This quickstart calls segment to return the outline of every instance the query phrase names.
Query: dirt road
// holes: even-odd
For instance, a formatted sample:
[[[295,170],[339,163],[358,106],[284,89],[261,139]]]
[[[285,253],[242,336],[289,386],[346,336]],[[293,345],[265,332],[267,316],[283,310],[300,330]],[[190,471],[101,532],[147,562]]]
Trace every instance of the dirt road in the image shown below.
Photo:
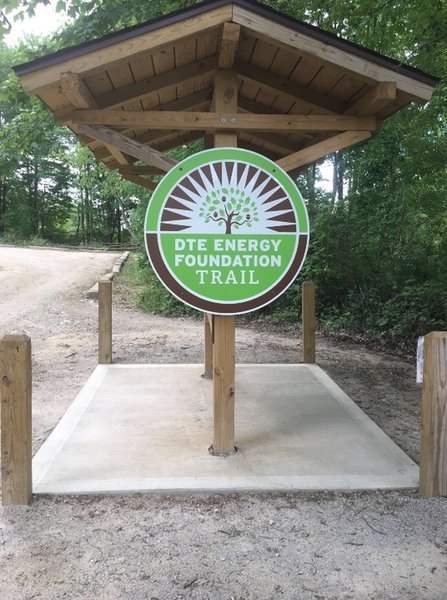
[[[0,519],[0,598],[17,600],[46,599],[151,600],[194,599],[231,600],[310,599],[445,600],[447,585],[447,499],[424,500],[415,493],[390,492],[354,494],[267,494],[106,497],[38,497],[31,507],[2,509]],[[0,247],[0,334],[25,331],[33,338],[33,416],[34,450],[38,449],[96,365],[97,303],[86,299],[84,291],[111,267],[116,257],[110,254],[59,251],[44,249],[15,249]],[[420,391],[414,382],[414,366],[396,357],[367,350],[356,345],[322,338],[318,339],[318,362],[413,459],[418,459]],[[114,304],[114,360],[124,362],[199,362],[202,358],[202,325],[199,319],[170,320],[144,314],[131,307],[125,292],[118,284]],[[299,360],[298,334],[293,328],[272,330],[259,323],[248,328],[237,328],[237,356],[239,362],[291,362]]]
[[[23,323],[22,319],[32,311],[39,314],[42,307],[57,303],[58,299],[62,301],[73,292],[89,286],[90,282],[94,281],[112,267],[117,254],[82,252],[65,252],[43,248],[19,248],[0,246],[0,331],[14,328],[18,324]]]

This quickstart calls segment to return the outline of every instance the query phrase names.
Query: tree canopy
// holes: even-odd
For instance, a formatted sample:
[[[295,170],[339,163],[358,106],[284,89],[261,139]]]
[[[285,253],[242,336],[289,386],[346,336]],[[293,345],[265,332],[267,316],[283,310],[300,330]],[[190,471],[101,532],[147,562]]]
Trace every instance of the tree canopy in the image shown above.
[[[447,329],[447,111],[447,1],[435,0],[265,0],[273,8],[442,78],[431,101],[426,106],[410,106],[388,119],[370,141],[329,157],[333,167],[333,188],[326,192],[319,183],[320,167],[313,165],[296,181],[308,203],[312,230],[310,251],[301,277],[316,280],[320,322],[324,327],[362,333],[398,344],[413,345],[415,337],[432,329]],[[195,3],[187,0],[136,0],[130,4],[115,0],[59,0],[55,7],[70,17],[67,26],[54,38],[27,41],[12,49],[0,44],[0,235],[9,239],[38,237],[55,241],[69,239],[79,242],[128,240],[133,223],[141,221],[148,194],[98,165],[86,148],[81,148],[66,129],[60,128],[42,103],[24,94],[10,66],[74,43],[79,43]],[[225,228],[244,203],[234,195],[224,193],[220,199],[211,198],[203,210],[203,218],[221,219]],[[4,32],[14,25],[13,15],[20,19],[48,0],[3,0],[0,15]],[[299,295],[297,284],[265,311],[266,317],[288,318],[299,313]],[[245,227],[256,214],[249,210],[242,216]]]

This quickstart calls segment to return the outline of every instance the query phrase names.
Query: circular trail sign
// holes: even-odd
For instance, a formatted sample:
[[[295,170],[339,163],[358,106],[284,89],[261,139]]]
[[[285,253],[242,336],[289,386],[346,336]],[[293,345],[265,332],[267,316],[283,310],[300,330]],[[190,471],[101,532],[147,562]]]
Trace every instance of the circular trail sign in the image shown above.
[[[305,259],[309,237],[309,223],[305,203],[291,178],[275,163],[256,153],[238,148],[218,148],[200,152],[182,161],[166,174],[157,187],[149,204],[145,222],[145,235],[147,252],[154,271],[168,290],[181,301],[199,310],[220,315],[233,315],[252,311],[272,302],[288,288],[297,275]]]

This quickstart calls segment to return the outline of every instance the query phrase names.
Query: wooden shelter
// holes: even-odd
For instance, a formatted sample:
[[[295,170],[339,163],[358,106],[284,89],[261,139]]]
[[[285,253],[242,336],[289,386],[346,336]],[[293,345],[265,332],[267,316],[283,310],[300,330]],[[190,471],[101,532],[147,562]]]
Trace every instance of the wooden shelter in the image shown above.
[[[295,20],[250,0],[213,0],[41,58],[14,68],[26,92],[38,96],[108,168],[117,170],[127,179],[151,190],[156,186],[150,177],[168,171],[176,162],[166,151],[202,138],[205,146],[237,146],[258,152],[274,160],[286,171],[295,172],[335,151],[346,148],[371,136],[385,118],[411,102],[424,103],[430,99],[437,79],[423,72],[339,38],[320,29]],[[214,380],[214,449],[217,454],[231,453],[234,448],[234,316],[205,317],[205,370]]]

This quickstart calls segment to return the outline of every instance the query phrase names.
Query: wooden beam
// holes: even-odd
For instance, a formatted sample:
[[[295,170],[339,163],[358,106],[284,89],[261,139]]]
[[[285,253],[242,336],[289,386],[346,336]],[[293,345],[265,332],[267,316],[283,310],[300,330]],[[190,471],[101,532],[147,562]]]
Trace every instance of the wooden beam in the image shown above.
[[[170,110],[179,111],[196,109],[194,110],[205,110],[208,108],[211,97],[211,88],[201,91],[158,106],[156,110]],[[78,136],[78,139],[91,147],[92,149],[102,144],[96,140],[92,140],[84,136]],[[63,121],[66,110],[62,113],[56,112],[56,117],[62,121]],[[126,135],[133,130],[132,129],[121,131]]]
[[[423,497],[447,496],[447,332],[432,332],[424,337],[424,358],[421,421],[420,481],[420,492]]]
[[[150,190],[153,191],[157,188],[157,184],[144,178],[139,175],[135,175],[131,173],[123,172],[119,167],[119,171],[123,178],[130,182]]]
[[[218,69],[232,69],[236,56],[239,43],[240,33],[240,26],[231,22],[227,22],[223,24],[222,34],[219,51],[218,64]]]
[[[362,116],[374,115],[378,112],[385,106],[391,102],[395,101],[397,91],[396,82],[383,82],[379,84],[361,98],[344,112],[345,115]]]
[[[131,139],[134,141],[141,143],[151,142],[150,147],[162,152],[187,144],[203,137],[203,132],[199,131],[190,131],[179,135],[179,132],[175,130],[168,131],[164,131],[162,136],[158,131],[158,135],[154,135],[154,131]],[[95,152],[95,158],[104,162],[111,158],[109,151],[101,149]]]
[[[393,64],[387,67],[368,60],[351,52],[332,45],[328,42],[305,34],[276,21],[264,17],[238,5],[233,5],[233,22],[240,24],[249,34],[253,34],[258,38],[265,39],[269,44],[276,43],[289,51],[294,48],[300,55],[304,55],[319,59],[323,64],[343,69],[348,73],[354,73],[357,78],[369,83],[392,80],[396,81],[397,87],[411,94],[415,100],[429,101],[433,93],[433,86],[415,79],[410,76],[398,72],[393,69]]]
[[[238,107],[241,112],[249,112],[255,114],[287,114],[285,113],[279,113],[278,110],[258,102],[239,95],[238,100]],[[300,132],[300,137],[305,138],[312,138],[312,135],[305,132]]]
[[[76,123],[100,124],[126,128],[131,127],[135,129],[165,129],[169,127],[180,130],[277,131],[343,131],[347,130],[366,131],[374,131],[377,127],[377,119],[373,117],[364,117],[329,115],[269,115],[216,112],[215,113],[201,112],[155,111],[78,110],[74,110],[67,114],[67,119]]]
[[[117,148],[115,146],[108,144],[106,144],[106,148],[108,149],[110,153],[120,165],[129,165],[130,163],[129,159]]]
[[[277,94],[289,97],[293,101],[300,101],[308,104],[310,108],[317,108],[324,113],[333,114],[342,114],[347,108],[346,104],[338,100],[323,94],[276,74],[257,67],[245,62],[237,60],[235,65],[239,78],[259,84]]]
[[[130,138],[133,141],[142,144],[148,144],[152,145],[160,141],[163,141],[167,136],[172,135],[178,133],[174,130],[170,129],[168,130],[163,130],[149,131],[137,136]],[[105,147],[100,147],[97,149],[93,149],[95,156],[98,160],[104,160],[113,155],[112,154],[106,145]],[[125,131],[122,131],[121,134],[127,136]],[[128,133],[134,130],[128,129],[127,132]]]
[[[80,124],[79,127],[80,132],[93,138],[98,139],[114,146],[127,154],[154,166],[164,170],[166,172],[170,170],[178,161],[165,155],[158,151],[149,147],[134,141],[119,133],[109,128],[98,125],[95,126]]]
[[[161,49],[166,45],[172,46],[175,42],[204,32],[220,26],[225,22],[232,20],[233,6],[229,4],[208,11],[204,14],[197,15],[156,29],[152,28],[146,32],[139,35],[137,31],[134,37],[127,36],[120,41],[92,51],[87,50],[80,55],[67,58],[63,63],[63,70],[60,62],[31,72],[20,77],[21,83],[28,94],[37,93],[39,89],[59,81],[61,70],[77,72],[83,76],[93,74],[120,64],[127,63],[132,56]]]
[[[119,168],[122,173],[134,175],[159,175],[164,174],[164,171],[155,167],[145,166],[134,165],[130,166],[124,166]]]
[[[206,109],[209,105],[212,90],[208,89],[159,106],[156,110],[187,110],[194,109],[199,110]],[[174,129],[163,131],[149,131],[132,139],[141,143],[149,143],[154,142],[162,138],[166,137],[166,135],[176,133]],[[97,160],[104,160],[111,156],[111,154],[106,147],[100,147],[103,145],[97,140],[92,140],[86,136],[78,136],[78,139],[82,137],[89,142],[88,145],[95,153]],[[128,129],[121,132],[126,135],[134,130]]]
[[[237,113],[237,105],[238,87],[237,76],[235,72],[230,70],[220,70],[216,72],[214,83],[214,87],[213,102],[216,113],[223,113],[232,112]],[[217,134],[218,144],[215,137],[214,145],[217,145],[221,147],[226,146],[230,147],[237,146],[237,132],[226,132],[222,131]],[[237,118],[236,116],[231,117],[229,115],[224,122],[230,121]]]
[[[211,100],[211,89],[207,89],[158,106],[157,110],[182,111],[193,110],[191,109],[199,110],[203,109],[206,110]],[[55,114],[59,122],[63,122],[67,113],[66,109],[62,112],[56,112]],[[99,143],[96,141],[90,141],[91,146]],[[126,134],[133,130],[131,128],[127,131],[123,131],[122,133]]]
[[[365,140],[371,136],[370,132],[364,131],[347,131],[308,147],[302,149],[290,155],[278,160],[277,164],[286,171],[291,171],[299,167],[310,164],[336,151],[341,150],[355,144]]]
[[[74,107],[83,109],[92,108],[99,108],[92,93],[78,73],[67,72],[61,74],[60,81],[60,88],[62,92]]]
[[[194,80],[195,78],[205,76],[214,72],[217,67],[217,56],[212,56],[196,62],[188,64],[130,85],[124,86],[115,90],[101,94],[96,97],[96,101],[99,108],[110,108],[117,107],[127,102],[142,99],[153,94],[158,94]]]
[[[31,339],[25,335],[6,335],[0,342],[0,382],[1,442],[1,471],[2,505],[30,505],[32,493],[32,414]]]

